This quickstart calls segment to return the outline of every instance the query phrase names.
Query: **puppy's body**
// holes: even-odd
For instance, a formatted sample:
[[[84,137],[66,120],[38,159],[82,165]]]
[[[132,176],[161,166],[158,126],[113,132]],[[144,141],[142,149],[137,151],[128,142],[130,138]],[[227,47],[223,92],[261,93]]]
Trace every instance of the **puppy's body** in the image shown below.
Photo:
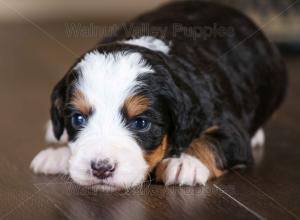
[[[111,186],[118,188],[133,186],[142,182],[147,173],[156,168],[157,178],[168,184],[204,184],[208,178],[220,176],[225,169],[241,164],[248,164],[252,162],[251,139],[261,126],[267,121],[283,99],[286,88],[286,76],[283,62],[277,51],[268,41],[261,31],[246,17],[235,10],[211,3],[189,2],[181,2],[168,5],[135,19],[113,36],[105,39],[94,49],[82,57],[55,88],[52,97],[52,119],[55,136],[59,139],[66,127],[68,133],[71,150],[70,174],[76,182],[84,185],[99,184],[101,189]],[[230,35],[191,38],[185,31],[180,31],[178,27],[196,28],[201,27],[212,27],[216,25],[233,29]],[[118,164],[111,175],[99,179],[99,171],[96,176],[87,163],[100,159],[113,160]],[[74,109],[81,112],[89,121],[79,129],[74,129],[74,122],[65,115],[73,115]],[[136,164],[138,172],[127,173],[121,169],[127,166],[127,170],[134,169],[122,156],[120,151],[135,151],[129,155]],[[131,123],[141,123],[141,118],[151,122],[151,127],[146,130],[139,129]],[[137,32],[131,27],[140,27],[146,24],[150,25],[150,30]],[[82,160],[82,152],[90,150],[90,155],[99,155],[94,158],[86,155],[88,162]],[[77,176],[80,162],[88,174]],[[160,27],[164,34],[151,32],[151,27]],[[39,169],[36,161],[33,166],[36,172],[44,172]],[[96,136],[88,136],[97,132],[102,139]],[[82,149],[88,142],[90,148]]]
[[[136,38],[147,36],[147,33],[139,32],[137,36],[134,30],[134,36],[128,32],[131,26],[141,26],[146,23],[154,27],[158,26],[168,31],[164,37],[156,33],[155,39],[161,39],[167,45],[171,44],[167,56],[162,55],[171,70],[172,77],[180,89],[185,94],[183,98],[188,99],[191,106],[188,106],[196,113],[189,118],[197,121],[193,129],[194,137],[199,136],[205,129],[215,125],[225,125],[230,121],[238,123],[247,134],[251,138],[260,127],[264,124],[281,102],[284,96],[286,88],[286,79],[285,68],[281,57],[278,52],[254,23],[236,10],[210,3],[187,2],[168,5],[160,9],[142,16],[128,24],[128,28],[122,29],[114,38],[104,40],[108,42],[122,41],[128,38]],[[183,31],[176,31],[176,27],[181,25],[187,27],[212,27],[216,24],[220,26],[233,28],[232,36],[212,37],[208,39],[187,37]],[[240,160],[246,161],[250,158],[230,158],[228,164],[232,165]],[[243,144],[235,150],[244,152],[247,148]],[[185,123],[191,123],[188,119]]]

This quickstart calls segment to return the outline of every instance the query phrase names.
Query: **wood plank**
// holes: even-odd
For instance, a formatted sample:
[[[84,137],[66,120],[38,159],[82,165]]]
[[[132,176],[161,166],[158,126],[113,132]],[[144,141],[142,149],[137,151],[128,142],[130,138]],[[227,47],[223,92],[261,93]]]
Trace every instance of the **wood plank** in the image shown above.
[[[29,177],[28,172],[23,172],[22,167],[19,167],[18,164],[13,163],[0,155],[1,166],[0,167],[0,172],[1,176],[0,181],[0,219],[26,219],[30,220],[35,219],[42,219],[46,220],[55,219],[66,219],[62,212],[59,211],[51,202],[40,195],[40,191],[38,188],[34,187]]]
[[[157,184],[141,187],[127,191],[110,193],[97,192],[80,187],[70,182],[66,182],[58,178],[56,183],[49,184],[48,183],[38,185],[42,190],[44,195],[61,209],[69,219],[128,219],[132,220],[149,219],[218,219],[261,219],[250,212],[227,196],[222,193],[210,184],[205,187],[183,187],[173,186],[167,187]]]

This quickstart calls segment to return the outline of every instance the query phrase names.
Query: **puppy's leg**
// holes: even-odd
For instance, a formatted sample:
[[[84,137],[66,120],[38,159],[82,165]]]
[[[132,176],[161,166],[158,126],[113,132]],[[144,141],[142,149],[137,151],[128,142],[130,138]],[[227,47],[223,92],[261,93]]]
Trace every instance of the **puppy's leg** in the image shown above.
[[[51,174],[68,174],[69,161],[71,153],[68,147],[61,147],[56,149],[52,148],[48,148],[38,153],[32,161],[30,166],[34,173]]]
[[[232,167],[238,164],[245,164],[252,163],[253,160],[250,145],[250,140],[246,132],[236,124],[226,124],[226,127],[222,128],[215,126],[208,129],[198,138],[194,139],[185,152],[178,158],[172,158],[164,159],[158,166],[156,170],[156,177],[158,181],[162,181],[167,185],[175,184],[184,185],[205,185],[207,180],[221,176],[225,172],[227,168]]]
[[[254,136],[252,137],[251,141],[251,145],[252,147],[256,147],[263,146],[265,142],[265,134],[263,128],[259,128],[261,129],[258,129]]]
[[[218,168],[217,168],[215,155],[210,149],[209,143],[202,137],[201,137],[194,140],[189,147],[186,152],[181,154],[180,158],[169,158],[162,161],[159,165],[156,170],[156,177],[158,180],[163,182],[167,185],[177,184],[182,185],[187,185],[191,186],[201,184],[199,185],[204,185],[209,179],[220,176],[224,173]]]
[[[53,128],[51,120],[49,120],[46,125],[46,130],[45,139],[46,143],[50,144],[59,145],[61,146],[60,147],[55,149],[53,148],[48,148],[38,153],[32,161],[30,166],[32,170],[36,173],[51,174],[68,174],[68,165],[70,157],[70,151],[68,147],[65,145],[67,145],[67,135],[65,130],[64,133],[60,139],[61,140],[57,140],[54,135]],[[66,146],[62,146],[61,147],[62,144]]]

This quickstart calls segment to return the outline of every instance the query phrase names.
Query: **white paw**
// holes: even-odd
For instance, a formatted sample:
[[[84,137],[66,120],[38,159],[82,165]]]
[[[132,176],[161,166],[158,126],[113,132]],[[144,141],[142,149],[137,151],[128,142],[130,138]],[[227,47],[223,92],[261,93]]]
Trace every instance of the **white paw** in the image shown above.
[[[259,146],[263,146],[265,142],[265,134],[263,129],[261,127],[260,130],[259,128],[253,137],[252,136],[251,142],[251,146],[254,147]]]
[[[51,174],[68,174],[68,166],[71,153],[68,147],[62,147],[56,149],[52,148],[48,148],[40,152],[36,155],[32,161],[30,166],[34,173]]]
[[[164,182],[166,186],[167,185],[171,185],[175,184],[192,186],[197,185],[204,185],[208,179],[210,175],[210,173],[208,169],[200,160],[195,157],[183,153],[179,158],[171,158],[163,160],[158,166],[156,172],[156,178],[160,181]]]

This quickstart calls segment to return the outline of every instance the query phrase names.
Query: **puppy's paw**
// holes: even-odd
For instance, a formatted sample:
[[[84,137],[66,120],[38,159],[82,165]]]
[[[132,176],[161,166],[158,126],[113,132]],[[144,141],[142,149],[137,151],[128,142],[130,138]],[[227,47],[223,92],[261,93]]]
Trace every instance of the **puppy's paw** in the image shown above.
[[[68,170],[70,155],[70,151],[68,147],[63,147],[56,149],[52,148],[48,148],[38,153],[32,161],[30,166],[34,173],[51,174],[68,174]]]
[[[253,136],[251,140],[251,144],[252,148],[263,146],[265,143],[265,134],[263,128],[259,128],[261,129],[258,129],[254,136]]]
[[[192,186],[197,185],[204,185],[208,179],[210,175],[210,173],[208,169],[200,160],[195,157],[183,153],[179,158],[171,158],[163,160],[158,166],[156,170],[156,180],[161,181],[167,185],[171,185],[175,184]]]

